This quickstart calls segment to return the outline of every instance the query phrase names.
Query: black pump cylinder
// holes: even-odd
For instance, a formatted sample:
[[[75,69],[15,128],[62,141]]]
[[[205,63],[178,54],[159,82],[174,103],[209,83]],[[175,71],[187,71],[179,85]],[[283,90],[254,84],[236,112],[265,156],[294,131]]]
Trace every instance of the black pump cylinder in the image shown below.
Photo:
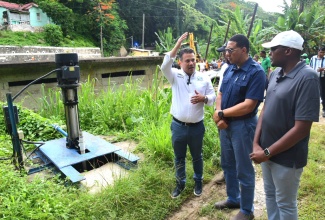
[[[78,102],[77,87],[79,86],[80,72],[79,64],[78,59],[78,55],[75,53],[68,53],[64,54],[55,54],[55,60],[57,68],[60,69],[57,73],[58,86],[62,89],[62,93],[63,101],[65,108],[65,115],[66,119],[67,131],[68,135],[66,144],[67,148],[79,148],[79,136],[80,130],[78,112]]]

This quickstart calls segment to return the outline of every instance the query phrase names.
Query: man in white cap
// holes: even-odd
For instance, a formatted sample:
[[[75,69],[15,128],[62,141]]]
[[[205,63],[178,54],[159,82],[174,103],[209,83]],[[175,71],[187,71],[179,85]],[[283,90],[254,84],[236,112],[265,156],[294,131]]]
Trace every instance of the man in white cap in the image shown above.
[[[266,203],[268,218],[270,220],[298,220],[297,197],[298,189],[301,175],[303,171],[303,167],[307,165],[308,147],[310,132],[313,121],[317,122],[319,119],[319,111],[320,107],[319,96],[319,79],[316,72],[305,63],[305,61],[300,61],[300,55],[303,48],[303,38],[296,32],[291,30],[279,33],[269,42],[261,45],[265,48],[271,48],[270,56],[272,61],[272,66],[280,67],[272,72],[269,79],[269,83],[264,106],[260,114],[254,137],[253,148],[250,158],[256,163],[261,163],[266,197]]]

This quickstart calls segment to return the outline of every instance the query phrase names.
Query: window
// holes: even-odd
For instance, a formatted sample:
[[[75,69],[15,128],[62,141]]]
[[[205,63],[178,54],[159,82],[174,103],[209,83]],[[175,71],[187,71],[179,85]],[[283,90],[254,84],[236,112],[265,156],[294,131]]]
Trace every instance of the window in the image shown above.
[[[36,13],[37,19],[37,21],[41,21],[41,17],[40,13]]]

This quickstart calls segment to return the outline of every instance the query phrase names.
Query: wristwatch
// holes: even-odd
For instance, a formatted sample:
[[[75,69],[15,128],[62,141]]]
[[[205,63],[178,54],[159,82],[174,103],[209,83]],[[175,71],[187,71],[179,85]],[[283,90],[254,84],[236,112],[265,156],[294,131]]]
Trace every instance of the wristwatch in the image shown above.
[[[204,101],[205,104],[207,104],[208,100],[208,98],[209,97],[205,96]]]
[[[218,112],[218,117],[221,119],[225,118],[224,117],[224,115],[223,110],[222,110]]]
[[[271,156],[270,152],[268,148],[265,148],[264,151],[265,156],[267,157]]]

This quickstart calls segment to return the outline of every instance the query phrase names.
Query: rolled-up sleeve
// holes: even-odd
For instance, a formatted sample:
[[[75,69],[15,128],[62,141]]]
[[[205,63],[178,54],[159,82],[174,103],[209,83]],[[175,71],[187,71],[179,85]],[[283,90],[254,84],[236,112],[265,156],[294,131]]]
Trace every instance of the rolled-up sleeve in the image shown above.
[[[173,82],[172,63],[173,65],[174,59],[175,58],[171,58],[169,53],[167,53],[164,58],[163,62],[161,66],[161,69],[165,77],[166,77],[170,84],[174,83]]]
[[[209,101],[205,104],[211,106],[214,104],[214,103],[216,99],[216,96],[214,88],[210,80],[208,80],[208,86],[206,90],[206,94],[205,95],[207,96],[208,100]]]

